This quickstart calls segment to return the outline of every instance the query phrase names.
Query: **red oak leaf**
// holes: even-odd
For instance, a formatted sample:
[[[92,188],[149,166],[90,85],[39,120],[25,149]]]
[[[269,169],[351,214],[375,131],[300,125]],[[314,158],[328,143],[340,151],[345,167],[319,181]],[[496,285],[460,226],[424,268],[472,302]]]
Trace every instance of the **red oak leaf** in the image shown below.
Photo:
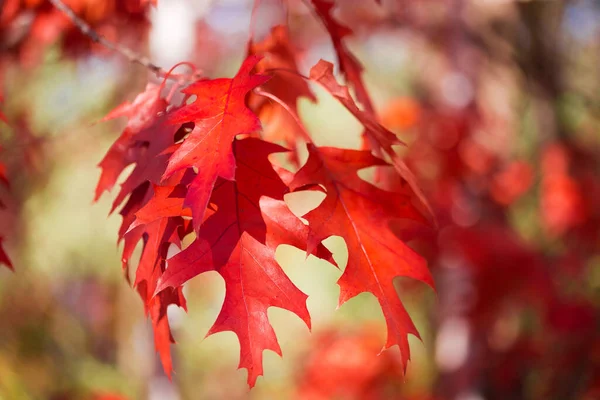
[[[186,187],[182,184],[173,187],[153,185],[154,195],[146,204],[135,213],[135,220],[129,228],[130,230],[142,224],[148,224],[158,219],[163,218],[182,216],[185,217],[191,217],[190,209],[184,208],[183,204],[186,193]]]
[[[111,147],[99,165],[103,170],[97,186],[95,201],[99,198],[104,191],[109,190],[113,187],[122,171],[129,165],[135,163],[136,167],[128,177],[121,185],[121,189],[113,203],[112,211],[121,204],[134,189],[148,180],[158,185],[166,167],[170,154],[163,154],[167,148],[173,145],[175,135],[179,127],[168,124],[165,116],[160,114],[165,112],[167,104],[160,96],[160,86],[149,84],[144,92],[137,96],[133,103],[125,103],[109,113],[103,120],[126,116],[130,119],[121,135]]]
[[[166,312],[168,306],[173,304],[186,309],[186,303],[181,288],[170,288],[161,292],[157,296],[153,296],[156,289],[158,280],[165,270],[165,261],[169,247],[172,243],[180,245],[178,228],[183,225],[182,217],[165,217],[156,219],[147,224],[138,226],[125,234],[124,260],[129,258],[137,243],[142,239],[144,245],[136,275],[135,285],[140,296],[144,302],[146,314],[150,316],[154,332],[155,347],[159,354],[165,372],[170,378],[172,369],[172,365],[170,353],[170,344],[175,342],[172,337]]]
[[[144,303],[146,314],[150,317],[154,332],[155,347],[159,354],[165,373],[170,376],[172,368],[170,352],[170,344],[174,343],[166,314],[167,307],[172,304],[185,308],[185,301],[180,288],[164,291],[158,296],[153,296],[158,279],[165,269],[165,260],[169,246],[173,244],[180,245],[179,227],[186,225],[182,217],[187,214],[179,206],[180,214],[168,214],[155,209],[155,216],[143,218],[152,205],[161,202],[173,202],[167,197],[175,192],[186,191],[183,187],[162,187],[157,185],[161,180],[170,155],[168,149],[173,145],[177,131],[186,129],[166,123],[166,101],[160,98],[160,86],[148,85],[145,91],[136,98],[133,103],[125,103],[111,112],[103,120],[124,116],[129,117],[127,125],[120,137],[111,147],[100,164],[103,171],[96,190],[96,199],[106,190],[110,190],[123,170],[130,164],[136,164],[132,172],[122,184],[119,193],[113,203],[112,211],[128,198],[120,213],[123,217],[119,238],[124,240],[122,263],[127,279],[129,261],[137,244],[142,241],[144,247],[136,273],[135,286]],[[163,183],[167,185],[172,181],[182,180],[185,170]]]
[[[336,235],[343,237],[348,249],[348,264],[338,283],[341,289],[339,305],[363,292],[371,292],[379,301],[387,323],[388,337],[385,348],[399,344],[404,367],[410,358],[407,334],[420,336],[399,298],[393,283],[394,277],[403,276],[422,281],[433,287],[433,281],[424,259],[397,238],[388,225],[392,220],[402,218],[419,220],[423,218],[410,202],[410,193],[394,193],[382,190],[359,178],[357,171],[368,167],[387,165],[384,161],[375,157],[368,151],[347,150],[327,147],[321,148],[309,145],[309,160],[299,171],[290,186],[292,190],[312,185],[323,185],[326,190],[326,198],[318,207],[305,215],[310,227],[307,247],[309,251],[326,238]]]
[[[295,76],[294,72],[299,75],[297,60],[297,51],[290,41],[287,29],[283,26],[275,26],[269,35],[263,42],[252,44],[250,48],[250,53],[265,56],[257,65],[257,72],[267,71],[273,74],[271,80],[263,85],[261,89],[273,95],[279,99],[296,114],[298,99],[302,97],[317,101],[307,82]],[[264,125],[262,136],[267,141],[283,141],[288,148],[292,149],[291,153],[292,161],[298,164],[297,151],[298,142],[304,143],[311,140],[306,133],[296,122],[288,110],[281,105],[261,96],[252,95],[250,102],[253,110],[257,113]]]
[[[99,181],[96,188],[95,201],[99,199],[103,192],[111,190],[124,168],[135,160],[134,154],[131,150],[133,139],[140,131],[149,126],[155,121],[157,113],[166,108],[166,104],[160,98],[159,87],[154,85],[149,84],[144,92],[138,95],[135,99],[133,103],[126,102],[117,107],[101,120],[104,121],[123,116],[127,116],[129,120],[126,127],[120,136],[110,148],[105,156],[99,164],[102,171]]]
[[[248,384],[253,387],[258,376],[262,375],[262,351],[268,348],[281,356],[281,350],[267,316],[267,309],[272,306],[283,308],[295,313],[310,327],[310,319],[306,304],[307,296],[292,283],[275,260],[276,247],[283,243],[306,249],[308,229],[287,207],[282,197],[288,190],[271,165],[267,157],[270,153],[286,151],[279,146],[253,138],[234,141],[233,150],[237,164],[235,181],[218,180],[210,200],[217,210],[204,221],[202,230],[196,240],[186,249],[168,260],[168,267],[160,279],[156,292],[160,294],[167,288],[176,288],[195,276],[208,271],[216,271],[225,279],[226,295],[222,310],[208,335],[223,331],[233,331],[240,341],[240,368],[248,368]],[[331,259],[331,253],[320,245],[313,254],[325,259]]]
[[[260,58],[256,56],[250,56],[244,62],[235,77],[231,79],[227,78],[199,81],[187,87],[183,92],[197,97],[194,102],[172,113],[169,118],[172,123],[183,123],[192,122],[196,125],[189,135],[170,157],[163,178],[168,178],[179,170],[196,167],[201,171],[190,185],[184,204],[191,208],[196,232],[203,221],[205,211],[215,183],[219,177],[229,180],[234,179],[236,165],[232,150],[231,142],[238,134],[248,134],[260,129],[260,122],[254,113],[246,106],[245,97],[250,90],[266,82],[270,77],[250,73]]]
[[[430,215],[434,215],[430,205],[418,184],[416,178],[409,169],[404,162],[396,153],[393,148],[393,145],[404,144],[394,134],[379,123],[372,112],[367,112],[360,110],[352,98],[347,87],[339,84],[336,80],[333,74],[333,64],[321,59],[316,65],[311,68],[310,74],[310,78],[321,85],[354,115],[365,128],[364,134],[367,138],[371,147],[379,157],[387,154],[390,158],[394,167],[399,174],[411,187],[422,206],[426,208]]]
[[[130,235],[125,236],[125,234],[134,229],[129,229],[131,225],[135,220],[135,213],[140,209],[152,198],[153,192],[148,181],[132,191],[127,201],[120,211],[119,213],[123,219],[118,235],[119,241],[124,239],[124,246],[122,256],[122,263],[123,269],[126,273],[125,276],[129,281],[129,276],[127,272],[129,261],[132,255],[136,245],[141,238],[144,229],[138,229],[139,237],[134,237]]]
[[[332,15],[332,10],[336,4],[322,0],[311,0],[317,13],[323,22],[330,36],[339,61],[340,70],[344,75],[346,79],[353,87],[360,103],[364,106],[366,110],[372,113],[374,110],[370,97],[365,87],[361,77],[363,67],[356,57],[352,54],[343,42],[343,38],[352,34],[352,29],[338,23]]]
[[[352,98],[349,91],[348,87],[339,84],[336,80],[333,74],[333,64],[321,59],[318,63],[313,66],[310,71],[310,78],[320,84],[358,119],[367,131],[368,134],[374,138],[386,149],[391,148],[392,145],[399,144],[403,144],[396,136],[395,134],[384,127],[376,120],[372,112],[367,112],[360,110]]]

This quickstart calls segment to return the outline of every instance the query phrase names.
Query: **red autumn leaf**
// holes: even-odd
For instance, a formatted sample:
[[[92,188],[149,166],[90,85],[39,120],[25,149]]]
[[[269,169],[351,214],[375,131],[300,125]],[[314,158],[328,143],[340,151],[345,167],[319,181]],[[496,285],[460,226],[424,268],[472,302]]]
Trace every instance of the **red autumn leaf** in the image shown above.
[[[343,42],[343,38],[352,34],[352,30],[336,21],[332,14],[335,3],[322,0],[311,0],[317,13],[323,22],[330,36],[339,61],[340,70],[344,75],[346,79],[353,87],[360,103],[370,112],[374,112],[374,108],[361,77],[363,67],[356,57],[352,54]]]
[[[415,177],[403,161],[396,153],[392,145],[405,144],[397,138],[395,134],[388,130],[377,121],[373,113],[360,110],[352,98],[347,87],[339,84],[336,80],[333,74],[333,64],[321,59],[316,65],[311,68],[310,74],[310,78],[320,84],[355,116],[361,123],[365,129],[364,133],[369,141],[371,147],[379,157],[386,153],[390,158],[394,167],[399,174],[411,187],[415,195],[432,217],[434,215],[430,205],[419,186]]]
[[[124,263],[126,258],[130,257],[133,249],[139,241],[143,240],[144,245],[136,275],[135,285],[140,296],[144,302],[146,314],[150,316],[154,332],[155,347],[159,354],[165,372],[170,378],[172,369],[172,365],[170,353],[170,345],[175,342],[172,337],[166,312],[168,306],[173,304],[186,309],[186,303],[181,288],[170,288],[161,292],[157,296],[153,296],[156,289],[158,280],[165,270],[165,261],[170,244],[180,245],[178,228],[184,223],[180,217],[164,217],[153,221],[145,225],[140,225],[125,234]]]
[[[182,198],[174,200],[179,204],[179,213],[167,213],[163,210],[150,208],[162,202],[169,204],[174,201],[168,196],[182,192],[185,196],[185,187],[159,186],[170,155],[169,149],[173,146],[177,131],[186,128],[169,124],[165,115],[167,102],[160,97],[160,86],[149,84],[144,92],[136,97],[133,103],[125,103],[110,112],[103,120],[126,116],[129,120],[122,134],[109,150],[100,164],[102,172],[96,191],[96,199],[104,192],[111,189],[122,172],[128,165],[135,164],[135,168],[122,184],[119,192],[113,203],[112,211],[127,199],[120,213],[124,217],[119,233],[119,239],[124,239],[122,262],[127,279],[129,261],[137,244],[142,240],[143,248],[134,284],[144,303],[146,314],[150,317],[154,332],[155,347],[158,352],[166,374],[170,376],[172,368],[170,352],[170,344],[174,343],[166,314],[167,307],[172,303],[185,309],[185,300],[180,288],[172,289],[163,292],[158,296],[153,296],[158,279],[165,269],[165,260],[170,244],[180,245],[179,228],[186,224],[181,217],[187,215],[181,208]],[[182,180],[186,171],[182,171],[163,183],[168,186],[172,180],[174,186]]]
[[[404,218],[420,220],[421,216],[410,203],[410,193],[393,193],[382,190],[359,178],[357,171],[368,167],[387,165],[384,161],[375,157],[368,151],[347,150],[328,147],[318,148],[309,144],[309,160],[299,171],[290,186],[292,190],[312,185],[323,185],[326,190],[326,197],[318,207],[305,215],[309,223],[308,250],[314,249],[322,240],[335,235],[343,237],[348,249],[348,264],[338,283],[341,289],[339,305],[363,292],[371,292],[379,301],[387,323],[388,337],[385,349],[399,344],[404,367],[410,358],[407,334],[420,336],[397,294],[392,280],[399,275],[422,281],[433,287],[433,281],[425,261],[397,237],[389,228],[388,224],[395,219]]]
[[[177,224],[173,219],[164,219],[155,221],[144,228],[144,234],[139,237],[134,233],[135,240],[144,239],[144,246],[136,275],[135,286],[144,303],[146,313],[151,319],[154,335],[155,348],[159,355],[164,371],[171,378],[172,365],[170,345],[175,342],[172,336],[166,311],[169,305],[174,304],[186,310],[186,303],[181,288],[170,288],[156,296],[152,296],[159,278],[165,269],[165,260],[170,242],[169,236],[174,234]],[[126,234],[126,243],[128,238]]]
[[[261,89],[277,97],[295,114],[297,114],[297,103],[300,98],[307,98],[313,101],[317,101],[306,81],[297,78],[294,73],[300,75],[296,58],[297,51],[290,41],[287,29],[283,26],[275,26],[269,36],[261,42],[252,44],[249,53],[265,57],[257,64],[257,72],[269,72],[273,74],[272,78],[263,85]],[[310,141],[304,130],[298,126],[290,112],[280,104],[274,102],[267,98],[253,94],[251,98],[250,103],[264,125],[262,136],[267,141],[283,141],[287,147],[292,150],[291,155],[293,162],[298,162],[296,148],[299,141],[306,142]]]
[[[150,184],[147,182],[139,186],[133,191],[131,193],[125,204],[122,208],[119,213],[122,217],[122,222],[118,234],[118,241],[124,240],[124,248],[123,248],[121,261],[123,270],[125,274],[125,278],[129,281],[129,261],[134,251],[136,246],[143,234],[143,228],[136,229],[136,235],[129,234],[130,229],[129,228],[135,219],[135,213],[147,203],[151,198],[153,194],[152,190],[149,190]]]
[[[360,110],[352,98],[349,91],[348,87],[339,84],[333,74],[333,64],[321,59],[318,63],[313,66],[310,71],[310,78],[321,85],[356,117],[364,127],[369,135],[373,137],[383,148],[387,149],[396,144],[403,144],[396,136],[396,135],[378,123],[373,114],[373,113]]]
[[[235,77],[231,79],[227,78],[199,81],[187,87],[183,92],[197,97],[193,103],[185,106],[171,114],[169,118],[172,123],[182,123],[193,122],[195,126],[191,133],[170,157],[163,178],[168,178],[179,170],[195,167],[201,171],[188,188],[188,193],[184,204],[191,208],[196,232],[203,220],[205,211],[216,180],[220,177],[232,181],[235,174],[235,162],[231,145],[232,140],[239,134],[248,134],[260,129],[260,122],[254,113],[246,106],[245,97],[250,90],[266,82],[269,77],[249,73],[261,58],[251,55],[244,62]]]
[[[139,185],[148,180],[159,181],[164,169],[160,162],[165,165],[168,156],[164,155],[160,161],[156,156],[172,144],[176,128],[165,123],[165,117],[158,117],[158,113],[165,112],[167,104],[160,96],[160,87],[149,83],[143,93],[137,96],[133,103],[125,103],[117,107],[106,116],[103,121],[124,116],[128,117],[128,122],[123,132],[111,147],[99,165],[103,170],[96,189],[95,201],[99,199],[103,192],[112,189],[123,170],[129,165],[135,163],[136,167],[124,183],[118,195],[113,204],[113,210]]]
[[[160,279],[156,292],[161,295],[165,289],[179,287],[191,278],[208,271],[216,271],[225,279],[226,297],[221,311],[209,334],[225,331],[234,331],[240,342],[240,368],[248,368],[248,384],[253,386],[258,376],[262,375],[262,351],[268,348],[281,356],[281,351],[273,330],[267,318],[267,309],[272,306],[283,308],[295,313],[310,327],[310,319],[306,305],[307,296],[292,283],[275,260],[275,250],[279,244],[288,244],[305,249],[308,229],[287,207],[282,197],[288,190],[272,167],[267,157],[272,153],[286,150],[278,146],[252,137],[234,142],[233,150],[237,164],[235,181],[219,180],[212,194],[211,202],[217,210],[206,219],[198,237],[190,246],[169,260],[167,269]],[[313,254],[330,261],[331,255],[322,245]]]
[[[142,224],[148,224],[158,219],[163,218],[182,216],[187,217],[192,217],[188,209],[183,207],[186,190],[184,185],[178,185],[173,187],[153,185],[154,195],[142,208],[135,213],[135,220],[129,227],[130,230]]]
[[[388,399],[406,399],[400,394],[403,387],[403,372],[399,357],[395,353],[387,352],[378,355],[381,338],[378,331],[379,326],[371,326],[367,325],[358,330],[346,329],[339,327],[321,332],[312,339],[313,344],[301,365],[295,399],[312,400],[341,399],[358,399],[365,400]]]

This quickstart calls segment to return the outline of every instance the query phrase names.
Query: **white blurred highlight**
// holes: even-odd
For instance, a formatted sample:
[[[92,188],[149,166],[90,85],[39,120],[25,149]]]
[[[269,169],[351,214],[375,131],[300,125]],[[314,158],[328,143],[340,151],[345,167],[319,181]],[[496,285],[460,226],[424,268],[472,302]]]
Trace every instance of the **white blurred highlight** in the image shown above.
[[[435,359],[440,371],[447,372],[451,372],[456,370],[464,364],[468,356],[470,332],[468,322],[463,318],[456,317],[447,319],[441,326],[436,341],[436,348]]]
[[[469,392],[465,393],[462,393],[456,397],[456,400],[485,400],[485,398],[480,394],[476,392]]]
[[[443,99],[447,105],[457,108],[464,108],[473,100],[474,92],[473,86],[469,79],[464,74],[454,72],[456,73],[450,73],[442,78],[441,90]]]
[[[157,8],[151,10],[151,16],[150,48],[151,58],[159,65],[167,69],[179,62],[189,59],[194,47],[195,37],[195,32],[194,27],[197,17],[197,13],[189,10],[199,9],[197,3],[209,3],[206,1],[194,1],[192,5],[189,0],[171,0],[159,2]]]

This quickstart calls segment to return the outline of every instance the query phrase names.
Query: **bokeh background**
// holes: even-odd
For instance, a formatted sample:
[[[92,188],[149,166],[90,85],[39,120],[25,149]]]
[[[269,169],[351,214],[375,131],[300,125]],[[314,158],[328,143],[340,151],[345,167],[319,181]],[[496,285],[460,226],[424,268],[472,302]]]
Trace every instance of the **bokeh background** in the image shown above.
[[[412,360],[404,377],[394,348],[377,356],[384,342],[385,328],[380,308],[373,297],[364,293],[336,310],[340,271],[287,245],[277,249],[278,259],[295,284],[308,295],[314,330],[310,334],[300,320],[284,310],[269,310],[284,356],[265,351],[265,375],[251,392],[246,388],[246,370],[236,370],[240,348],[232,332],[205,337],[224,299],[224,284],[217,274],[206,274],[186,284],[189,314],[170,309],[169,318],[175,337],[173,382],[165,378],[154,351],[151,329],[138,297],[122,275],[116,239],[120,216],[109,216],[110,195],[91,203],[100,170],[96,166],[126,121],[98,122],[114,106],[134,97],[153,75],[90,41],[44,0],[0,0],[0,72],[4,101],[0,106],[10,123],[0,125],[2,144],[0,159],[7,167],[10,188],[1,187],[0,229],[16,272],[0,267],[0,399],[446,399],[469,400],[506,399],[600,399],[600,1],[588,0],[557,1],[459,0],[338,0],[335,17],[355,32],[344,40],[365,67],[364,77],[382,123],[409,145],[401,150],[432,204],[440,227],[433,231],[398,225],[398,233],[410,233],[410,244],[426,257],[437,284],[437,294],[419,283],[398,280],[398,291],[420,331],[423,341],[411,338]],[[319,21],[303,1],[261,1],[251,25],[253,2],[241,0],[159,0],[156,8],[143,7],[135,1],[75,0],[65,1],[103,36],[133,48],[166,68],[182,60],[193,61],[209,77],[232,76],[242,60],[250,30],[259,41],[277,24],[287,20],[302,72],[321,59],[336,60],[330,40]],[[320,88],[313,86],[319,102],[301,101],[300,112],[318,145],[359,148],[361,128],[358,122]],[[342,239],[332,238],[327,242],[342,269],[348,254]],[[293,210],[301,214],[315,202],[293,198]]]

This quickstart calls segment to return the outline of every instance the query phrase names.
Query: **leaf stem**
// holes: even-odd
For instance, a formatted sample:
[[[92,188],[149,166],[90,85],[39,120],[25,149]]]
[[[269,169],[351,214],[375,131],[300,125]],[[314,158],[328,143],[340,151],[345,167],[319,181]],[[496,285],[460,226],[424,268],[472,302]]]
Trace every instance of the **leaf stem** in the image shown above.
[[[255,89],[254,92],[256,94],[270,99],[278,104],[287,111],[294,120],[300,129],[304,140],[310,143],[313,143],[310,135],[301,121],[297,113],[282,100],[278,97],[268,92],[259,89]]]

